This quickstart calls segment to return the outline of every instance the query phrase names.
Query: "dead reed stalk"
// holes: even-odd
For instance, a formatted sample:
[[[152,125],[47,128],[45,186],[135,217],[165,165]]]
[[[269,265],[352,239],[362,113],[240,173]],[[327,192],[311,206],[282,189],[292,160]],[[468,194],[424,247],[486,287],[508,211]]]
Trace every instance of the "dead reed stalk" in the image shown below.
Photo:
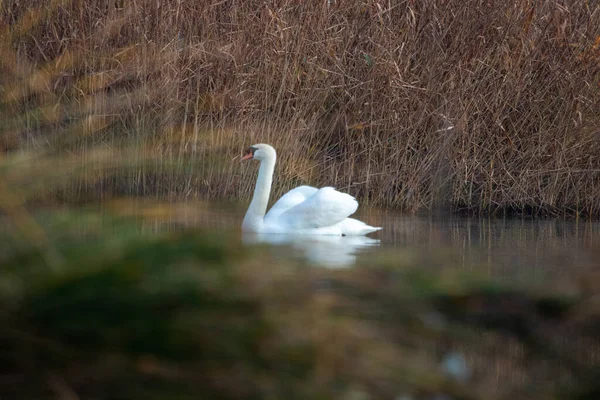
[[[7,0],[0,7],[0,63],[1,105],[0,144],[6,154],[18,149],[83,154],[97,147],[133,146],[157,157],[155,168],[142,167],[114,178],[105,175],[103,191],[145,194],[201,195],[212,198],[249,196],[255,171],[228,163],[246,144],[271,142],[279,150],[278,192],[300,183],[334,185],[360,197],[365,202],[412,211],[440,207],[479,212],[513,211],[536,214],[600,216],[600,4],[584,0],[462,1],[401,1],[367,0],[298,2],[293,0],[265,1],[101,1],[55,0],[50,2]],[[191,160],[205,160],[199,168]],[[87,187],[93,194],[99,187]]]

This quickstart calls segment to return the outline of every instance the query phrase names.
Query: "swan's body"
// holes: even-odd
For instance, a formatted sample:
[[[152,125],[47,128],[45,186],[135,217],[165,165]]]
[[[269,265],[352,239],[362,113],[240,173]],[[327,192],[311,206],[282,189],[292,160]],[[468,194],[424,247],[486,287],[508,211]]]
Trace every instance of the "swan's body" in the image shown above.
[[[257,144],[248,148],[242,160],[256,159],[261,161],[260,167],[253,198],[242,223],[242,229],[247,232],[297,234],[332,235],[342,235],[351,236],[364,235],[381,229],[348,217],[356,211],[358,203],[352,196],[337,191],[331,187],[326,187],[319,189],[308,186],[301,186],[290,191],[280,198],[272,207],[270,211],[266,213],[271,187],[276,157],[276,151],[268,144]]]

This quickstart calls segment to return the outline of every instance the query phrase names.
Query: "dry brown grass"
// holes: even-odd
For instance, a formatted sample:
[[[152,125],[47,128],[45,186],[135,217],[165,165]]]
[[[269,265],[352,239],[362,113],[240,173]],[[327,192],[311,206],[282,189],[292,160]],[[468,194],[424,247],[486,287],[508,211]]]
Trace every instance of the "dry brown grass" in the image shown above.
[[[78,155],[84,162],[85,154],[98,148],[134,146],[140,158],[155,157],[152,169],[144,165],[115,177],[108,173],[69,194],[81,198],[85,192],[194,195],[216,198],[245,198],[251,193],[255,171],[228,161],[254,142],[271,142],[280,153],[276,194],[297,184],[332,185],[355,194],[365,203],[396,207],[410,211],[440,207],[477,212],[516,211],[530,213],[600,215],[600,4],[586,0],[462,1],[401,1],[367,0],[337,1],[152,1],[8,0],[0,5],[1,145],[5,155],[19,149]],[[190,160],[203,160],[200,167]],[[76,181],[70,189],[83,186]]]

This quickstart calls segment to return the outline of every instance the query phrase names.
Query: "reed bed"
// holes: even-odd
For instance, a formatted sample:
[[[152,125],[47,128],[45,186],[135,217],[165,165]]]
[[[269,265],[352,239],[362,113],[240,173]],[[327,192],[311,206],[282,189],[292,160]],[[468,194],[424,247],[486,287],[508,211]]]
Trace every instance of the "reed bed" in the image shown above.
[[[43,195],[73,202],[117,194],[242,199],[251,194],[255,169],[239,166],[235,158],[245,146],[258,142],[272,143],[280,154],[275,187],[277,195],[297,184],[332,185],[348,191],[365,203],[413,211],[438,208],[479,213],[511,213],[600,216],[600,4],[586,0],[390,1],[376,0],[322,1],[152,1],[6,0],[0,6],[0,145],[4,162],[24,153],[37,157],[73,157],[85,171],[87,158],[99,151],[113,151],[134,165],[126,169],[105,168],[93,174],[79,173],[66,184],[45,190]]]

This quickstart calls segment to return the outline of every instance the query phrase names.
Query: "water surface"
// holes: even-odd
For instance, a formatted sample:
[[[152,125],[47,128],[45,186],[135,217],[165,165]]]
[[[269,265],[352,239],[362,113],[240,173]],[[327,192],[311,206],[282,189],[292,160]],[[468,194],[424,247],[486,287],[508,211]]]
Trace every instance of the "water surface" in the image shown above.
[[[242,234],[240,227],[245,211],[243,206],[203,203],[170,204],[168,214],[153,218],[150,211],[146,226],[152,229],[165,229],[165,224],[172,227],[181,225],[218,232],[229,232],[246,246],[266,246],[275,259],[289,259],[300,260],[308,264],[321,267],[352,268],[382,256],[401,260],[409,254],[421,258],[430,264],[423,267],[449,266],[483,271],[491,276],[516,278],[528,280],[541,280],[548,277],[567,276],[576,270],[591,269],[600,266],[600,222],[553,219],[512,218],[482,218],[451,216],[411,215],[362,207],[356,217],[373,226],[382,226],[383,230],[364,237],[345,237],[257,234]]]
[[[134,216],[141,220],[141,224],[118,223],[109,227],[116,240],[121,236],[196,229],[221,235],[244,246],[269,253],[273,269],[277,268],[279,260],[300,262],[311,268],[361,268],[383,260],[391,260],[394,267],[408,264],[422,268],[438,270],[453,269],[481,272],[493,278],[524,282],[528,284],[542,282],[548,279],[576,276],[578,272],[600,267],[600,223],[556,219],[480,218],[451,216],[411,215],[362,207],[355,217],[375,226],[382,226],[383,230],[364,237],[348,237],[248,234],[242,233],[240,227],[246,209],[245,205],[200,202],[160,203],[140,199],[108,202],[100,206],[100,215],[93,210],[92,217],[84,212],[76,225],[77,235],[96,231],[108,215],[117,217]],[[483,335],[480,344],[489,347],[489,353],[477,356],[467,348],[459,348],[457,354],[468,362],[473,371],[490,369],[495,380],[488,383],[497,391],[509,384],[520,385],[535,379],[524,356],[524,346],[513,341],[497,344],[487,344]],[[576,342],[570,333],[556,332],[561,342],[588,358],[590,365],[597,363],[598,350],[587,346],[586,342]],[[44,211],[37,217],[51,219],[62,214],[69,219],[77,218],[77,213],[69,209]],[[0,233],[10,225],[0,223]],[[536,372],[545,380],[544,370]],[[0,254],[6,244],[0,243]],[[570,279],[558,279],[568,283]]]

